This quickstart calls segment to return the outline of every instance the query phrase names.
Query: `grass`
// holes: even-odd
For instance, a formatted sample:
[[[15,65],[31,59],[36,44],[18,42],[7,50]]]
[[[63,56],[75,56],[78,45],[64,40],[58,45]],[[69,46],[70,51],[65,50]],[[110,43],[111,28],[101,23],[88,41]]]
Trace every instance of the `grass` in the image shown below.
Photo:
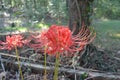
[[[17,27],[19,26],[14,27],[6,26],[8,27],[0,28],[0,33],[11,32],[18,31],[23,32],[27,31],[27,28],[25,27]]]
[[[101,48],[111,50],[119,50],[120,48],[120,21],[118,20],[109,20],[103,21],[105,20],[101,20],[99,21],[93,21],[93,24],[92,25],[94,26],[97,33],[97,37],[94,43],[95,43],[95,45]]]

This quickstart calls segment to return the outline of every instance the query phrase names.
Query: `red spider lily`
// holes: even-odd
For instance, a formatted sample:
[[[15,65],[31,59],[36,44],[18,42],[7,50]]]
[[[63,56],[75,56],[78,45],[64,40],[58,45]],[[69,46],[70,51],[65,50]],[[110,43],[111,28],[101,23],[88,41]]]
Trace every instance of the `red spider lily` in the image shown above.
[[[51,54],[55,54],[57,52],[61,53],[66,50],[69,48],[67,47],[70,47],[72,43],[71,37],[72,35],[71,30],[70,32],[69,28],[63,26],[59,26],[53,25],[49,28],[49,30],[45,32],[43,32],[38,36],[34,38],[36,38],[35,42],[38,44],[32,44],[31,46],[36,49],[38,48],[38,49],[42,48],[46,46],[47,47],[46,51],[47,49],[47,53]]]
[[[11,36],[6,36],[6,41],[4,42],[0,41],[0,46],[1,44],[0,49],[6,49],[10,50],[16,47],[22,47],[24,43],[25,45],[27,42],[27,40],[23,40],[23,36],[19,35],[13,35]]]
[[[19,35],[14,35],[10,36],[6,36],[6,41],[4,42],[0,41],[0,49],[9,49],[7,50],[15,49],[15,51],[17,58],[19,70],[20,72],[21,80],[25,80],[23,79],[22,70],[20,64],[19,56],[18,52],[17,47],[21,47],[24,45],[22,44],[27,44],[28,41],[27,40],[23,40],[23,36]]]
[[[61,53],[65,51],[65,50],[69,50],[70,46],[72,46],[73,42],[71,36],[72,38],[72,34],[68,27],[60,26],[52,25],[48,31],[46,32],[45,36],[46,36],[48,40],[47,47],[48,45],[47,52],[50,54],[54,54],[58,52],[59,53]]]
[[[71,51],[69,52],[79,51],[85,48],[83,47],[87,44],[88,44],[93,41],[95,37],[95,33],[92,31],[91,33],[89,28],[84,28],[84,25],[81,29],[80,32],[76,35],[72,35],[73,32],[67,27],[65,26],[61,26],[53,25],[47,30],[49,31],[43,32],[37,37],[36,38],[36,44],[34,44],[30,45],[34,48],[38,48],[39,49],[44,47],[47,46],[46,52],[49,54],[54,55],[58,52],[59,53],[61,53],[65,51]],[[94,37],[93,35],[94,33]]]

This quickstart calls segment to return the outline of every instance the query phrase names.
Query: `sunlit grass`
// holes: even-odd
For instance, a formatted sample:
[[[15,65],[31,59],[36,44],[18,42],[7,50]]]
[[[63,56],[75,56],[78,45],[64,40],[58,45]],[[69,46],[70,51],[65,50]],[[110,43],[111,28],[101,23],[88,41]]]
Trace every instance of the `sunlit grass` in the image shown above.
[[[19,31],[24,32],[28,31],[27,30],[27,28],[25,27],[21,27],[16,29]]]
[[[120,40],[120,33],[112,33],[114,34],[110,34],[110,37],[118,39],[119,38]]]
[[[2,33],[9,32],[21,31],[20,32],[33,31],[38,31],[43,29],[47,29],[50,25],[51,24],[42,23],[38,23],[34,24],[31,28],[30,26],[32,26],[28,24],[29,26],[24,27],[26,26],[22,27],[24,26],[13,26],[15,27],[8,26],[0,28],[0,32]]]
[[[35,24],[35,27],[40,28],[48,28],[50,26],[48,24],[42,23],[39,23]]]
[[[7,26],[9,27],[1,28],[0,31],[1,33],[10,32],[20,31],[21,32],[26,32],[28,30],[27,27],[17,27],[19,26],[15,27],[13,27]]]

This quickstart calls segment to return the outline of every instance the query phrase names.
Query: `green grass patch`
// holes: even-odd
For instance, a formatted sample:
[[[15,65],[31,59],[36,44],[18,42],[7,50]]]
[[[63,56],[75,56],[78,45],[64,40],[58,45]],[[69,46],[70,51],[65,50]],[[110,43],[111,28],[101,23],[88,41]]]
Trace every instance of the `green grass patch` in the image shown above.
[[[49,24],[42,23],[38,23],[34,25],[34,27],[39,28],[48,28],[49,26]]]
[[[108,21],[98,21],[93,23],[94,27],[95,25],[96,30],[102,32],[102,33],[111,32],[120,32],[120,21],[115,20],[112,20]]]
[[[120,39],[120,33],[113,33],[109,35],[111,38]]]
[[[96,31],[97,35],[95,42],[95,43],[98,47],[102,48],[111,49],[109,50],[113,49],[111,50],[116,49],[120,49],[120,20],[108,20],[106,21],[95,21],[94,20],[93,25]]]

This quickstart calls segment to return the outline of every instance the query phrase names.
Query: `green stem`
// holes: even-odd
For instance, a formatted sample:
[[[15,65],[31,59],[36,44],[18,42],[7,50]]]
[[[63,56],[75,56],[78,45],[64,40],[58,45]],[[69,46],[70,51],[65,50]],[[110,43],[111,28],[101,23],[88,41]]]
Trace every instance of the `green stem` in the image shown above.
[[[47,74],[46,63],[47,59],[46,58],[46,50],[47,46],[45,46],[45,50],[44,54],[45,56],[44,57],[44,61],[45,71],[44,76],[44,80],[47,80]]]
[[[22,73],[22,72],[20,64],[19,56],[18,51],[16,45],[15,47],[15,51],[17,58],[19,71],[20,71],[21,80],[24,80]]]
[[[58,53],[57,52],[56,57],[55,67],[54,76],[54,80],[58,80],[58,75],[59,63],[60,54]]]

